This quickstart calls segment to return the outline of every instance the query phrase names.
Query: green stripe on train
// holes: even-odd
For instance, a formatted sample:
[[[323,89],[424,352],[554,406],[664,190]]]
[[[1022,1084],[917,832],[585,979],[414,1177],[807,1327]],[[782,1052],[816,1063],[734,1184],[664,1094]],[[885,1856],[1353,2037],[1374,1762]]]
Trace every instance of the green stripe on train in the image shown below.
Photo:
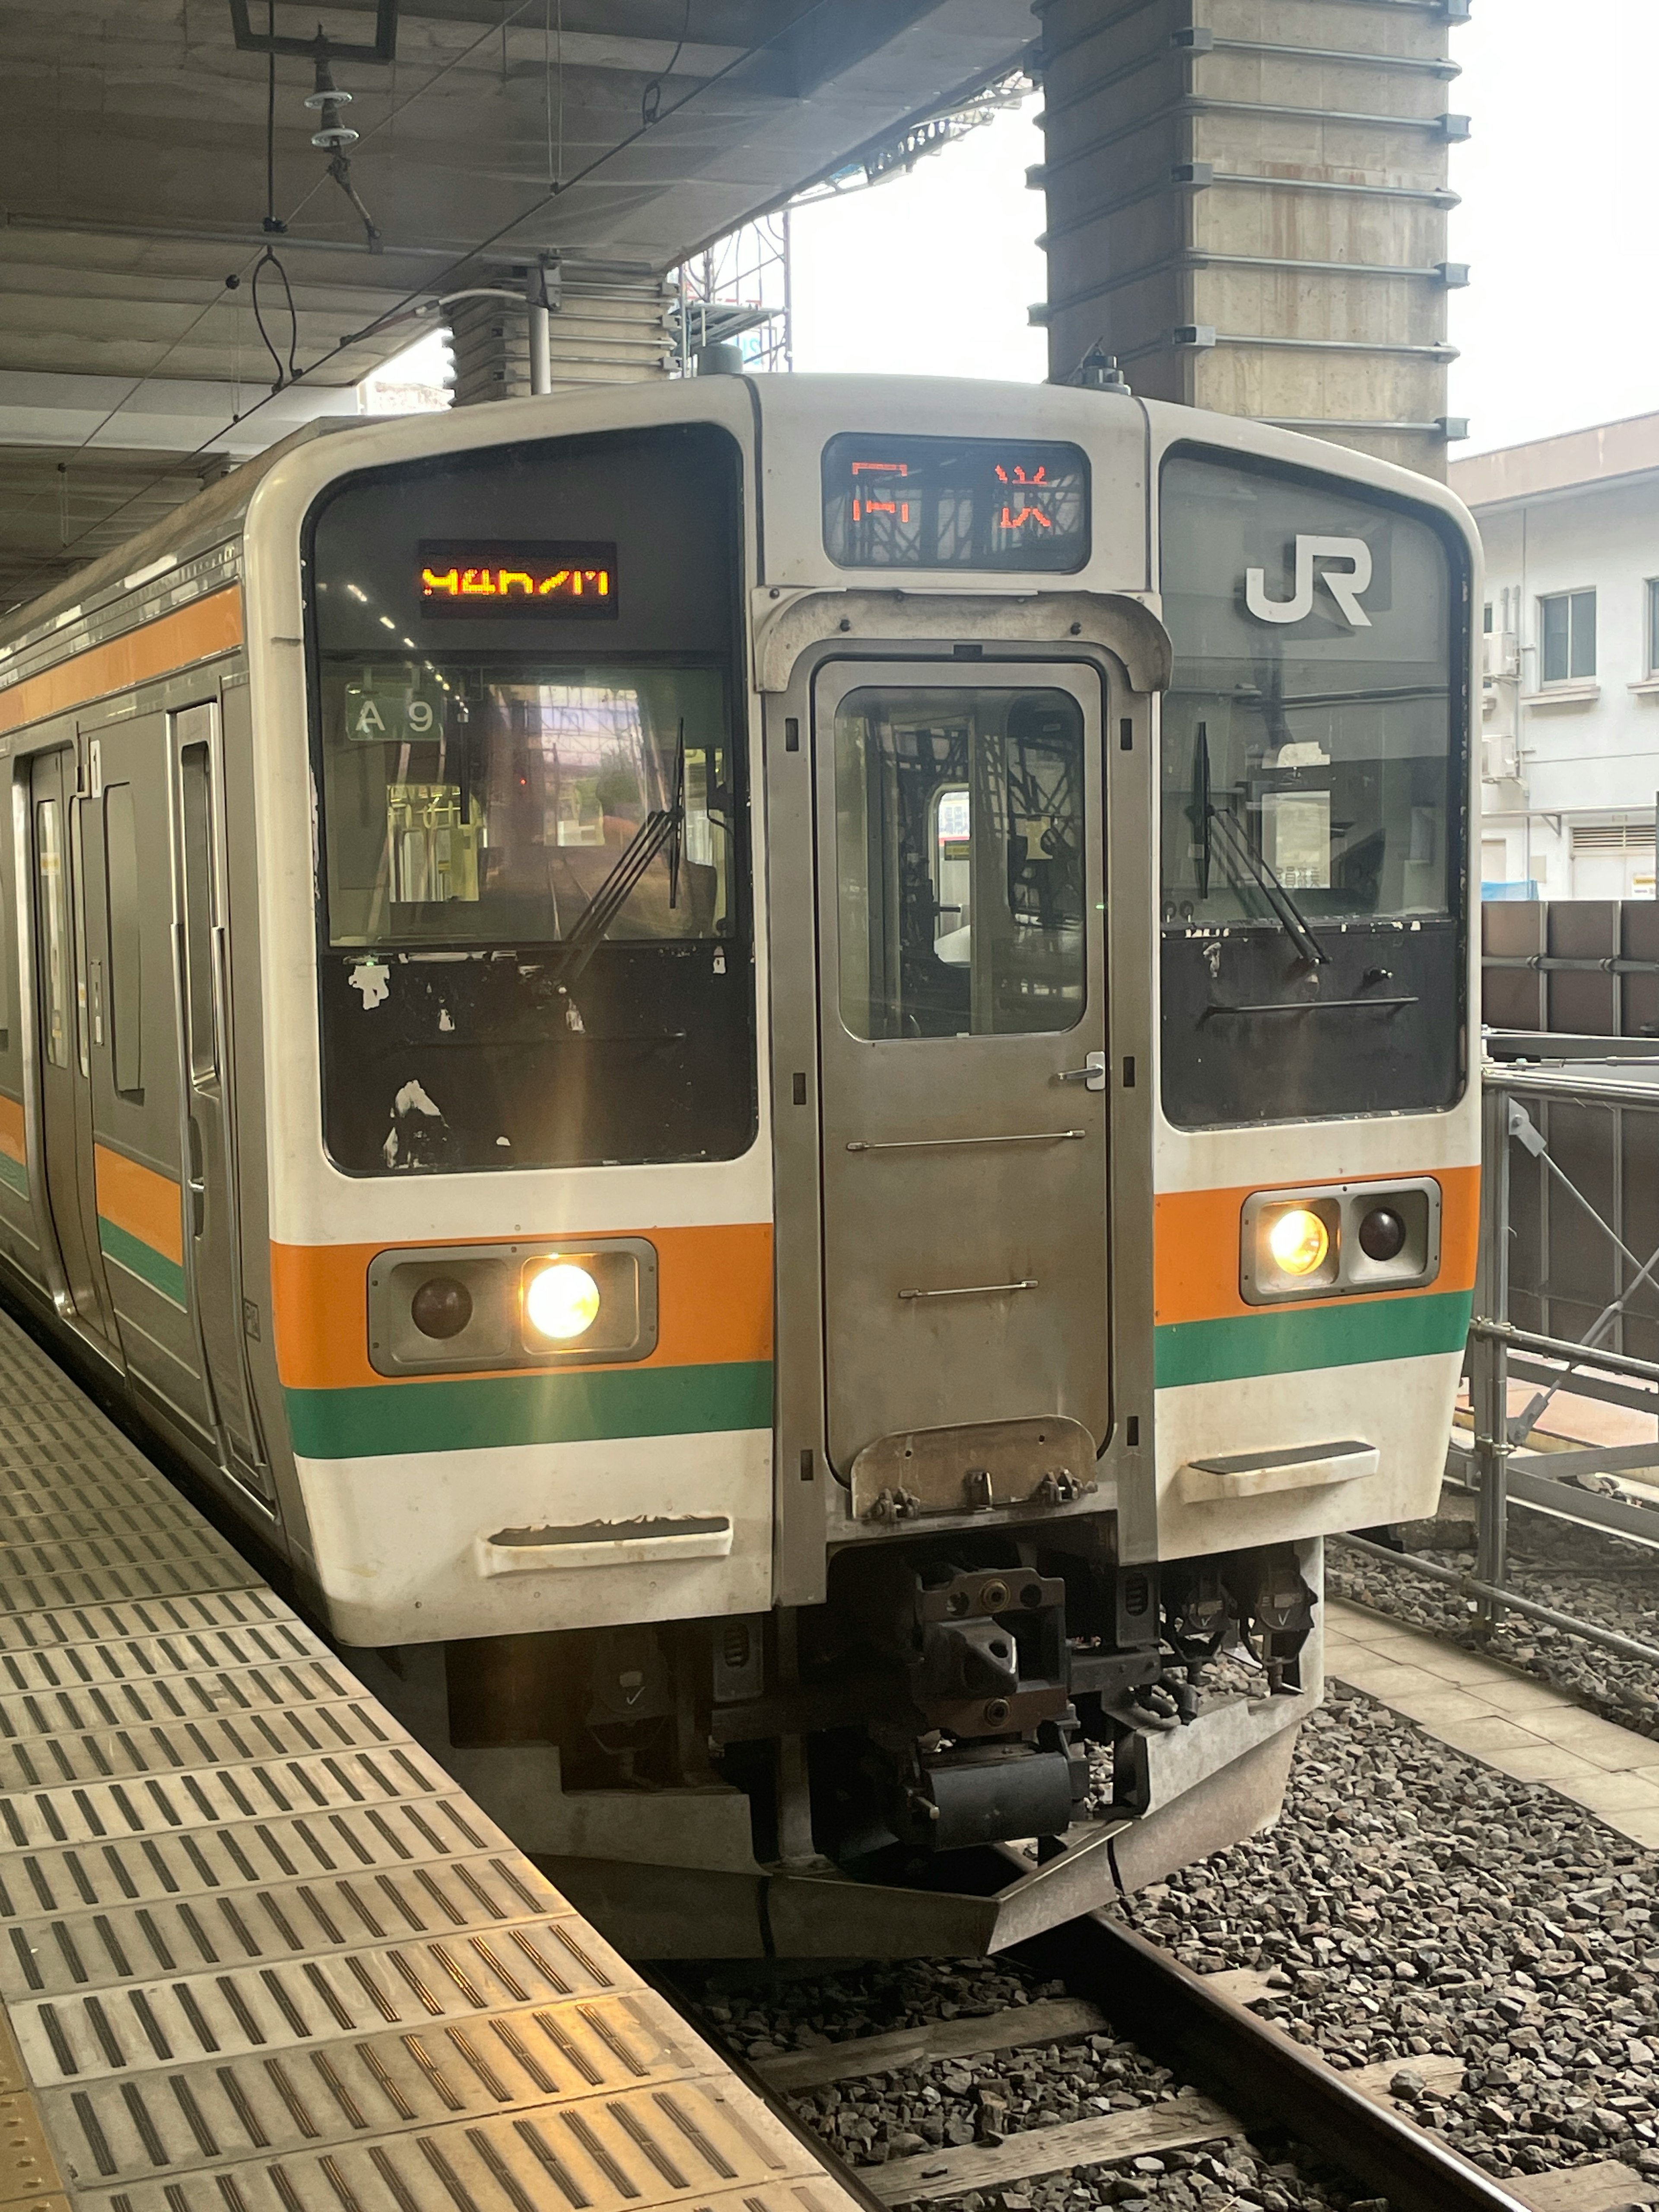
[[[1156,1386],[1164,1388],[1406,1358],[1461,1351],[1466,1340],[1472,1308],[1472,1292],[1407,1294],[1360,1303],[1344,1300],[1294,1310],[1265,1309],[1247,1316],[1161,1326],[1155,1332]]]
[[[181,1266],[100,1214],[99,1229],[100,1248],[106,1257],[134,1274],[182,1310],[187,1308],[185,1278]]]
[[[0,1182],[25,1198],[30,1194],[26,1165],[4,1152],[0,1152]]]
[[[327,1459],[591,1441],[621,1437],[659,1436],[770,1427],[774,1372],[769,1362],[720,1364],[530,1374],[343,1388],[285,1389],[294,1450],[301,1456]]]

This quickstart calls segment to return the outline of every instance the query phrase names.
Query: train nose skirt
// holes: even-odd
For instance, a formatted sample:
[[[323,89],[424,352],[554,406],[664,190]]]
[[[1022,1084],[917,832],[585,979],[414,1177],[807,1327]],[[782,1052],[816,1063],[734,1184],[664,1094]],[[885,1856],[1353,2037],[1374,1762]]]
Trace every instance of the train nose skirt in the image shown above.
[[[848,2212],[854,2200],[543,1878],[251,1568],[4,1315],[0,1315],[0,2200],[76,2212],[634,2212],[678,2203],[746,2212]]]

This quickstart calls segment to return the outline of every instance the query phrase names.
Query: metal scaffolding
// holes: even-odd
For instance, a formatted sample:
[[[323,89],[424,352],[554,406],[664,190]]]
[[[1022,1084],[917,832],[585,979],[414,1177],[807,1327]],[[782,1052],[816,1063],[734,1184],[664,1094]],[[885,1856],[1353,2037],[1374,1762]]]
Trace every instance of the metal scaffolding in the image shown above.
[[[1466,1356],[1474,1428],[1468,1448],[1452,1438],[1447,1474],[1476,1494],[1477,1552],[1474,1573],[1346,1538],[1365,1553],[1459,1589],[1490,1632],[1510,1610],[1626,1656],[1659,1664],[1659,1648],[1528,1599],[1509,1582],[1508,1529],[1512,1505],[1544,1512],[1659,1547],[1659,1504],[1583,1485],[1586,1480],[1639,1470],[1659,1480],[1659,1441],[1522,1453],[1554,1396],[1564,1391],[1659,1419],[1659,1061],[1639,1042],[1593,1063],[1573,1054],[1579,1040],[1493,1036],[1496,1050],[1510,1053],[1559,1043],[1570,1056],[1553,1065],[1510,1059],[1489,1063],[1484,1073],[1481,1220],[1475,1300]],[[1509,1411],[1510,1381],[1533,1384],[1534,1395],[1519,1413]]]
[[[672,280],[678,296],[669,319],[674,342],[673,374],[691,374],[697,353],[708,344],[737,343],[746,369],[787,372],[792,366],[789,210],[786,207],[741,227],[676,270]]]

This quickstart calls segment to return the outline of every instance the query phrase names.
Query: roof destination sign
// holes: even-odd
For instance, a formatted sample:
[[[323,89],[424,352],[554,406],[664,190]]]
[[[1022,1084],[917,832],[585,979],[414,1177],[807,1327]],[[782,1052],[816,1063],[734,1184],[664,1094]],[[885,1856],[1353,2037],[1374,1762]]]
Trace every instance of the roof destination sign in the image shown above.
[[[416,592],[423,612],[443,617],[615,619],[617,611],[617,547],[613,542],[443,540],[421,543]]]
[[[842,568],[931,568],[1076,573],[1089,556],[1089,470],[1086,454],[1073,444],[1020,438],[970,439],[911,435],[843,434],[832,438],[823,450],[822,466],[823,543],[831,560]]]

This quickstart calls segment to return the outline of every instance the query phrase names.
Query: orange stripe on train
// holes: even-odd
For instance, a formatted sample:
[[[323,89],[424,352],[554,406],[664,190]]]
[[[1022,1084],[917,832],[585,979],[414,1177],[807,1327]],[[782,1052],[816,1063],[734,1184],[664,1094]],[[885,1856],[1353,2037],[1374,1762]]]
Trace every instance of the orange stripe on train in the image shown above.
[[[220,591],[0,690],[0,732],[12,730],[239,647],[244,636],[240,590],[234,586]]]
[[[96,1202],[100,1216],[178,1265],[183,1266],[183,1243],[180,1184],[176,1181],[100,1144],[94,1145]]]
[[[596,1237],[630,1234],[647,1237],[658,1252],[659,1344],[648,1359],[627,1364],[664,1367],[769,1361],[773,1358],[773,1231],[768,1224],[595,1231]],[[311,1247],[272,1243],[272,1285],[278,1369],[283,1384],[294,1389],[338,1389],[389,1384],[370,1364],[368,1353],[367,1273],[377,1255],[397,1247],[382,1243]],[[417,1385],[425,1378],[401,1378],[391,1386]],[[561,1238],[567,1249],[580,1245],[580,1237]],[[475,1240],[449,1240],[459,1252]]]
[[[1155,1200],[1154,1252],[1155,1320],[1158,1326],[1261,1313],[1261,1308],[1246,1304],[1240,1292],[1240,1220],[1243,1205],[1254,1191],[1275,1186],[1251,1185],[1238,1188],[1158,1194]],[[1451,1292],[1470,1290],[1474,1282],[1479,1208],[1479,1169],[1469,1167],[1434,1171],[1443,1193],[1441,1269],[1433,1288]],[[1407,1169],[1390,1176],[1356,1177],[1351,1180],[1382,1185],[1417,1171]],[[1275,1303],[1273,1311],[1281,1312],[1329,1300]]]

